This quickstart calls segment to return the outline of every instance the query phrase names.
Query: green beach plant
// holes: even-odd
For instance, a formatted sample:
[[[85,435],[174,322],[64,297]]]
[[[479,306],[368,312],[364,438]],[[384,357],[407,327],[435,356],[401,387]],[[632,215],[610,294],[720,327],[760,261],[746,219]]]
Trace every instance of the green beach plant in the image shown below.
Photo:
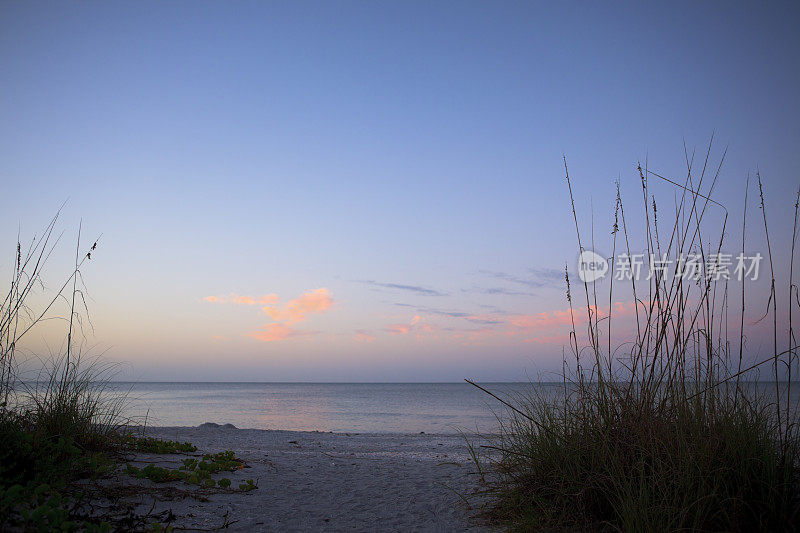
[[[711,197],[725,156],[714,171],[710,169],[711,144],[699,169],[692,154],[686,153],[686,174],[681,183],[637,166],[643,201],[641,230],[646,258],[663,257],[675,259],[675,270],[657,271],[643,283],[632,278],[626,282],[634,303],[628,316],[615,316],[615,280],[613,263],[606,293],[597,281],[586,281],[578,291],[565,269],[566,293],[572,325],[557,396],[534,386],[525,398],[499,399],[507,407],[497,435],[483,460],[483,474],[489,461],[493,467],[484,487],[492,497],[486,516],[515,530],[722,530],[726,531],[793,530],[800,527],[800,440],[796,407],[791,400],[791,377],[797,375],[797,344],[792,324],[792,307],[798,303],[798,290],[789,274],[788,346],[779,347],[776,280],[761,177],[756,174],[767,250],[769,291],[767,311],[762,320],[772,322],[769,356],[746,364],[745,283],[741,287],[741,316],[737,322],[728,318],[732,298],[727,281],[713,274],[714,258],[722,250],[728,212]],[[621,249],[631,255],[633,234],[618,183],[611,238],[612,257]],[[674,214],[666,218],[651,193],[650,179],[675,187]],[[698,279],[683,279],[676,260],[694,251],[703,258]],[[594,246],[594,233],[588,243],[582,235],[565,159],[565,172],[580,253]],[[771,366],[770,387],[756,383],[758,369]],[[793,268],[798,206],[796,200],[789,269]],[[734,323],[741,325],[740,331],[732,333]],[[746,227],[743,221],[742,252]]]
[[[233,451],[229,450],[212,454],[205,454],[199,459],[192,457],[183,459],[181,466],[176,469],[149,464],[143,467],[138,467],[130,464],[126,464],[125,473],[139,479],[147,479],[156,483],[161,483],[173,481],[181,481],[187,484],[208,488],[216,487],[229,489],[231,485],[231,480],[223,477],[216,481],[212,476],[220,472],[235,472],[249,467],[244,461],[236,457]],[[239,491],[246,492],[258,488],[251,478],[239,484]],[[164,448],[176,448],[168,445]],[[184,443],[190,447],[194,448],[191,444]],[[179,453],[175,451],[165,453]]]
[[[197,451],[197,447],[188,442],[181,442],[169,440],[163,440],[152,437],[138,436],[131,434],[125,435],[125,446],[134,451],[155,454],[167,454],[190,453]]]

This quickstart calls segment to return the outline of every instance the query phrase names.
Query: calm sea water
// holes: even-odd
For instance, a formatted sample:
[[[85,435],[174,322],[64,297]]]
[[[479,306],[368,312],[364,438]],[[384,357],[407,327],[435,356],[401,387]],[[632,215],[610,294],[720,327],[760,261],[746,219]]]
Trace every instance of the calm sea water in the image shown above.
[[[113,382],[105,391],[115,396],[121,392],[128,398],[124,414],[131,417],[135,423],[146,423],[151,426],[196,426],[206,422],[229,423],[241,428],[366,433],[438,433],[453,434],[464,432],[492,433],[498,429],[496,413],[503,414],[505,409],[500,402],[468,383],[259,383]],[[561,383],[491,383],[482,385],[503,398],[511,399],[530,394],[535,386],[537,395],[561,399],[563,392]],[[751,392],[773,403],[775,396],[775,385],[768,383],[742,383]],[[796,416],[800,416],[800,382],[793,382],[789,399]],[[786,383],[781,384],[781,406],[786,402]]]
[[[476,388],[466,383],[387,384],[241,383],[145,383],[116,383],[113,388],[124,391],[130,390],[130,412],[140,419],[146,416],[148,425],[163,426],[194,426],[207,422],[230,423],[240,428],[346,432],[414,433],[457,433],[462,430],[488,432],[496,429],[496,419],[493,410],[499,412],[501,404]],[[532,385],[525,383],[499,383],[487,385],[492,390],[504,394],[523,392]]]

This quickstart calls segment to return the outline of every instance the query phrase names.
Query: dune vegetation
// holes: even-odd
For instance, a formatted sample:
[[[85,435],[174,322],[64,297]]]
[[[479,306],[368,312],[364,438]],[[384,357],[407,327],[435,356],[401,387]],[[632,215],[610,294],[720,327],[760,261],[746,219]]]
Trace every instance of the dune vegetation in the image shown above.
[[[137,479],[157,483],[180,481],[190,487],[180,494],[202,497],[211,490],[246,492],[258,488],[251,479],[235,486],[223,474],[247,467],[232,451],[201,455],[192,444],[156,439],[142,435],[144,428],[126,415],[127,394],[111,386],[116,368],[99,357],[88,357],[84,352],[84,328],[91,328],[81,271],[97,248],[97,241],[82,250],[79,233],[74,264],[65,279],[55,290],[47,290],[42,274],[60,238],[55,235],[58,213],[27,248],[17,243],[10,288],[0,306],[0,530],[43,531],[170,531],[173,515],[142,513],[123,498],[148,491],[148,487],[130,482]],[[45,322],[61,324],[66,341],[61,352],[44,357],[21,350],[21,341]],[[140,467],[127,463],[139,453],[154,455],[188,455],[180,468],[172,469],[148,464]]]
[[[564,353],[560,392],[555,396],[534,385],[526,397],[502,398],[506,406],[499,434],[477,459],[489,499],[484,509],[489,519],[515,530],[609,530],[642,531],[709,530],[717,531],[796,530],[800,524],[800,444],[796,406],[791,398],[791,380],[797,377],[797,343],[791,320],[799,293],[792,276],[798,207],[796,198],[791,241],[779,244],[790,253],[789,265],[774,264],[761,176],[755,175],[762,233],[768,249],[762,271],[767,277],[768,307],[761,321],[772,329],[768,356],[749,362],[745,310],[752,295],[714,273],[714,259],[724,247],[727,212],[712,196],[722,163],[711,169],[709,148],[700,164],[687,152],[685,179],[671,181],[639,165],[641,216],[634,222],[623,204],[619,183],[610,234],[612,254],[633,252],[632,229],[638,223],[646,256],[678,258],[695,251],[703,258],[699,277],[688,280],[680,274],[678,262],[642,282],[624,281],[635,302],[634,316],[615,317],[614,297],[622,292],[613,273],[603,282],[579,282],[565,272],[566,293],[573,324]],[[565,169],[580,253],[593,247],[595,235],[581,232],[565,159]],[[650,190],[653,181],[669,184],[676,192],[667,209],[660,208]],[[776,270],[789,267],[789,283],[784,295],[776,289]],[[735,247],[745,251],[746,217],[742,222],[742,241]],[[710,210],[716,210],[714,223],[708,222]],[[779,314],[778,305],[787,306],[788,314]],[[745,217],[748,207],[747,190],[744,198]]]

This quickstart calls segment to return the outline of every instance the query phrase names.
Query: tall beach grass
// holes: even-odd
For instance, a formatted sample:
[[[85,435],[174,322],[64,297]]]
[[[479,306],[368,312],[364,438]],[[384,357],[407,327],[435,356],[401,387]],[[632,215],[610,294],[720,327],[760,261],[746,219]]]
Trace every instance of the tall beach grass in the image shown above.
[[[27,247],[17,241],[10,286],[0,306],[0,404],[4,413],[22,415],[39,431],[45,434],[76,438],[86,444],[99,444],[106,433],[115,431],[124,399],[103,393],[113,374],[113,367],[98,358],[88,358],[83,351],[84,328],[90,325],[82,278],[82,269],[97,247],[97,240],[82,251],[80,229],[77,238],[74,264],[55,289],[49,291],[42,277],[61,236],[55,234],[60,211],[49,221],[40,236],[34,236]],[[65,337],[63,350],[44,357],[23,352],[20,347],[25,338],[37,332],[46,323],[55,325]]]
[[[103,530],[102,520],[84,516],[79,518],[79,502],[69,496],[75,492],[69,487],[78,478],[97,474],[112,463],[107,454],[116,452],[124,441],[124,418],[125,394],[109,394],[107,389],[115,368],[99,358],[89,358],[84,352],[84,328],[90,327],[84,295],[81,270],[96,249],[97,241],[82,250],[79,230],[74,261],[66,276],[50,291],[42,276],[60,239],[56,232],[58,212],[47,225],[41,235],[33,237],[27,246],[17,242],[10,286],[0,305],[0,468],[0,529],[41,530]],[[42,358],[22,349],[22,342],[45,326],[56,328],[65,339],[62,350]]]
[[[641,190],[639,214],[634,223],[618,185],[610,235],[612,255],[635,252],[633,224],[639,224],[647,271],[651,257],[670,258],[673,264],[643,281],[627,280],[622,292],[612,262],[606,282],[579,282],[565,270],[566,296],[572,325],[564,355],[561,393],[545,396],[534,387],[525,398],[501,399],[507,406],[500,432],[479,471],[494,473],[485,483],[491,498],[486,514],[513,530],[603,530],[650,531],[704,530],[711,531],[794,530],[800,527],[800,443],[795,406],[791,400],[791,380],[797,378],[797,345],[791,317],[799,295],[792,276],[798,205],[796,197],[791,242],[780,245],[789,252],[789,285],[783,295],[776,288],[776,270],[788,266],[774,263],[761,176],[756,174],[762,236],[767,245],[763,270],[767,277],[767,309],[760,322],[771,324],[768,356],[749,361],[744,308],[753,295],[714,273],[725,244],[728,210],[712,198],[724,156],[712,167],[710,146],[699,164],[687,151],[685,175],[680,179],[663,177],[640,165],[637,170]],[[565,170],[579,252],[593,248],[595,236],[582,233],[565,159]],[[698,279],[685,279],[677,260],[693,252],[702,257]],[[653,180],[675,189],[669,210],[660,208],[651,192]],[[615,295],[631,294],[633,303],[626,314],[615,303]],[[740,249],[744,251],[750,181],[748,177]],[[785,298],[788,314],[778,315],[779,297]],[[769,385],[752,383],[768,374]],[[733,306],[740,315],[728,315]]]

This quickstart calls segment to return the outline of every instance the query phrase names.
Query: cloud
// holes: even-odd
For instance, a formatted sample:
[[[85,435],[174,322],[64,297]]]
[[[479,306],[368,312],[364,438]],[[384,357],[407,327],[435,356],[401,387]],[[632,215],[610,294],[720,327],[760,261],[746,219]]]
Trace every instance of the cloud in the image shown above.
[[[539,344],[556,343],[568,338],[564,330],[571,328],[572,321],[569,309],[565,310],[556,309],[532,314],[523,314],[501,315],[496,314],[476,315],[466,318],[471,322],[483,326],[476,329],[470,329],[458,330],[455,337],[462,340],[463,345],[482,345],[491,340],[511,341],[515,339],[522,340],[527,343],[535,343]],[[576,324],[581,323],[580,318],[576,312],[575,320]]]
[[[612,313],[613,316],[635,316],[636,312],[636,305],[634,301],[628,301],[624,302],[615,302]],[[657,304],[653,304],[654,307]]]
[[[448,294],[434,289],[421,286],[393,283],[378,282],[373,280],[357,280],[357,282],[369,285],[376,287],[411,292],[417,294],[428,296],[445,296]]]
[[[403,335],[408,334],[411,328],[410,325],[402,324],[391,324],[386,327],[386,329],[388,332],[394,335],[398,334]]]
[[[269,295],[259,300],[263,303],[274,304],[262,306],[262,311],[276,322],[272,324],[266,324],[256,331],[248,334],[252,337],[263,342],[272,342],[303,335],[312,335],[314,332],[301,331],[291,328],[294,324],[305,321],[309,315],[322,313],[332,308],[334,301],[331,294],[326,287],[309,291],[299,297],[279,305],[279,298],[275,295]]]
[[[530,328],[547,328],[564,325],[572,325],[572,317],[569,310],[555,310],[553,311],[527,315],[525,314],[512,315],[508,317],[509,322],[515,327],[527,329]]]
[[[272,293],[258,297],[241,295],[233,293],[223,296],[207,296],[202,299],[210,303],[230,304],[248,306],[261,305],[262,311],[268,315],[274,322],[262,326],[246,335],[263,342],[270,342],[279,341],[293,337],[313,334],[313,332],[295,330],[291,326],[299,322],[305,321],[309,315],[322,313],[330,309],[335,302],[327,288],[320,288],[306,293],[281,305],[279,295]],[[221,340],[222,338],[218,336],[214,339]]]
[[[495,305],[494,305],[479,303],[478,306],[479,307],[483,309],[487,309],[496,314],[502,315],[506,315],[509,313],[508,312],[501,308]]]
[[[433,308],[402,303],[394,303],[395,306],[405,307],[413,309],[420,314],[435,315],[453,318],[462,319],[475,324],[486,325],[496,325],[506,323],[507,321],[502,311],[498,311],[494,314],[483,314]],[[456,330],[451,328],[455,332]]]
[[[575,308],[574,314],[568,309],[546,311],[534,314],[522,314],[512,315],[508,317],[510,324],[519,329],[550,329],[562,326],[571,326],[573,322],[577,325],[584,324],[588,319],[586,306]],[[612,318],[625,318],[635,316],[636,307],[633,301],[616,302],[611,309]],[[598,308],[592,305],[591,309],[593,318],[601,319],[609,316],[609,307]]]
[[[262,305],[268,303],[279,300],[277,294],[270,294],[260,297],[256,297],[231,293],[232,294],[221,296],[207,296],[202,299],[205,301],[211,303],[231,304],[238,305],[253,306],[257,302]]]
[[[430,323],[424,318],[419,315],[415,315],[409,323],[399,323],[387,325],[385,329],[392,335],[406,335],[410,333],[415,333],[417,340],[421,340],[423,333],[433,333],[439,329],[438,327]]]
[[[476,315],[478,314],[465,317],[466,320],[474,323],[486,325],[499,324],[504,323],[504,318],[493,315]]]
[[[431,314],[450,317],[453,318],[466,318],[472,315],[470,313],[451,310],[444,310],[440,309],[414,305],[405,303],[395,303],[392,305],[414,309],[419,313],[427,314]]]
[[[500,287],[473,287],[469,289],[462,289],[462,292],[492,295],[519,296],[535,296],[534,292],[521,291]]]
[[[565,273],[563,270],[550,268],[541,268],[533,267],[528,269],[533,275],[541,279],[556,283],[565,284]]]
[[[510,283],[520,285],[531,288],[556,288],[564,285],[564,271],[556,269],[532,267],[526,270],[533,276],[529,277],[524,277],[499,271],[485,270],[479,270],[478,273],[500,280]],[[529,295],[531,294],[500,287],[492,287],[485,290],[487,294],[522,295]]]
[[[301,296],[282,305],[270,305],[262,307],[262,310],[275,321],[289,325],[304,321],[309,314],[316,314],[321,313],[331,308],[334,302],[329,292],[326,288],[321,288],[316,290],[307,292]]]
[[[538,280],[522,278],[518,276],[502,272],[487,270],[479,270],[478,273],[488,276],[505,281],[533,288],[538,288],[548,285]]]
[[[353,339],[358,342],[362,342],[367,343],[373,342],[376,338],[375,336],[367,332],[362,330],[358,330],[354,336]]]
[[[418,308],[410,304],[396,303],[397,306],[427,310],[429,313],[458,318],[470,323],[472,327],[460,327],[454,326],[440,327],[426,321],[423,313],[417,314],[409,321],[389,324],[384,328],[386,332],[396,336],[414,335],[418,341],[431,336],[426,333],[434,333],[434,337],[444,334],[466,346],[479,346],[491,343],[566,344],[569,340],[568,332],[572,329],[573,317],[569,309],[555,309],[527,314],[508,314],[498,309],[493,309],[488,313],[477,313],[471,314],[426,308]],[[621,327],[625,327],[635,313],[636,307],[632,301],[614,303],[611,309],[612,315],[622,321]],[[585,308],[577,307],[574,312],[574,322],[576,327],[585,325],[588,318]],[[603,318],[609,316],[609,308],[592,308],[593,317]]]
[[[248,335],[262,342],[271,342],[280,341],[299,334],[287,325],[274,323],[262,326],[256,331],[249,333]]]

